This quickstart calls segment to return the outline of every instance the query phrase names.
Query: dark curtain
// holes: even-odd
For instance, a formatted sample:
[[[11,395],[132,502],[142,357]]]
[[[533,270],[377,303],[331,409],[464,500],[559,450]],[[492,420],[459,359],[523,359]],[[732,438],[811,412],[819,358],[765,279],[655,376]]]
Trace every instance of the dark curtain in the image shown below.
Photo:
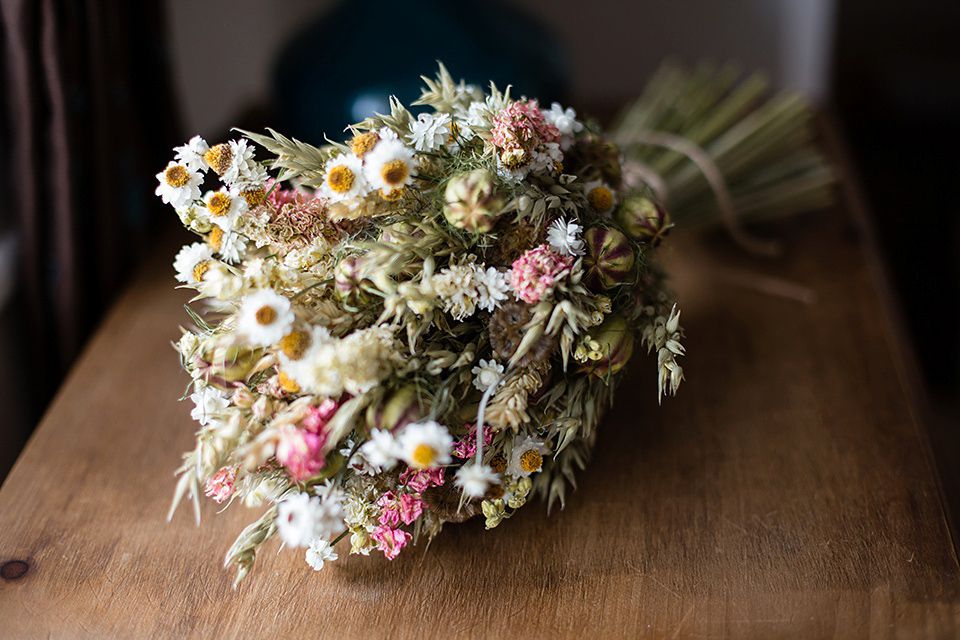
[[[147,244],[148,235],[161,212],[154,194],[156,172],[164,166],[179,135],[165,39],[163,2],[147,0],[2,0],[3,34],[6,80],[5,161],[14,210],[4,223],[15,228],[19,239],[23,306],[29,357],[24,362],[38,366],[47,393],[56,389],[56,373],[63,374]]]

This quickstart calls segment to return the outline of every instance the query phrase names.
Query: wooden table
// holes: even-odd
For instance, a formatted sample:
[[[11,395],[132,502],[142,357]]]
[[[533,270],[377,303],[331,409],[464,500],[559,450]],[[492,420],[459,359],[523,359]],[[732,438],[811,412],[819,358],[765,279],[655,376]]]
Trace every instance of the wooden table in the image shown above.
[[[390,564],[379,557],[346,557],[315,574],[299,552],[264,553],[238,592],[230,589],[234,571],[221,568],[223,553],[254,514],[238,506],[218,516],[213,502],[204,503],[202,528],[195,528],[188,508],[165,522],[181,452],[193,445],[188,403],[177,402],[187,383],[172,347],[187,295],[173,289],[172,248],[166,249],[109,314],[0,491],[0,634],[15,637],[283,637],[751,637],[954,637],[960,620],[960,573],[911,378],[874,263],[875,251],[855,200],[846,195],[837,209],[762,228],[785,243],[784,257],[773,260],[746,256],[721,234],[677,234],[667,257],[674,271],[688,337],[687,378],[679,396],[657,407],[652,359],[640,356],[600,434],[594,459],[564,511],[548,517],[534,505],[490,533],[478,521],[449,526],[429,549],[414,549]],[[816,293],[810,304],[758,291],[768,284],[761,276],[794,282]]]

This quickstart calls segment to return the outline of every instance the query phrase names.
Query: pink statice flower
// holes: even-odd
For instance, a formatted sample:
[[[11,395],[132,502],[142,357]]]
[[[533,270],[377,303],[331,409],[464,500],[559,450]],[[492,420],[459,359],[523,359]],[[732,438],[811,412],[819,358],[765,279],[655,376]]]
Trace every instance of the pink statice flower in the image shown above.
[[[445,483],[444,470],[441,466],[433,469],[417,470],[408,468],[401,473],[399,479],[400,483],[413,492],[420,493],[430,487],[437,486],[441,486]]]
[[[294,427],[289,427],[281,431],[280,438],[276,448],[276,458],[285,467],[294,481],[303,481],[317,474],[325,464],[325,454],[323,450],[327,437],[327,433],[314,433],[298,429]]]
[[[529,304],[536,304],[553,288],[554,284],[568,272],[573,265],[574,257],[569,255],[561,255],[550,250],[549,245],[543,244],[526,252],[512,264],[511,279],[511,286],[518,298]]]
[[[205,487],[205,495],[212,498],[218,503],[222,503],[231,497],[235,490],[235,483],[237,472],[236,468],[225,467],[218,470],[216,474],[207,480]]]
[[[469,429],[468,434],[455,442],[452,453],[456,457],[462,459],[467,459],[473,457],[476,453],[477,436],[476,431],[476,425],[466,425]],[[483,443],[485,447],[489,446],[492,442],[493,436],[493,428],[489,425],[484,425],[483,438]]]
[[[411,494],[404,494],[400,496],[399,505],[399,515],[401,520],[408,525],[412,524],[423,512],[423,501],[419,496]]]
[[[529,149],[544,143],[558,143],[560,139],[560,133],[557,127],[547,122],[536,100],[515,100],[494,117],[491,141],[497,148],[502,150],[520,147],[525,147]]]
[[[376,504],[381,508],[381,513],[378,519],[378,523],[383,527],[394,528],[400,525],[400,506],[395,495],[391,490],[381,495]]]
[[[515,182],[524,179],[530,171],[539,172],[556,170],[563,157],[560,145],[560,133],[557,127],[546,120],[536,100],[517,100],[495,115],[491,132],[491,143],[495,146],[498,163],[498,174]]]
[[[308,410],[308,414],[303,420],[303,425],[310,433],[318,433],[322,431],[335,413],[339,406],[337,402],[331,399],[327,398],[317,407],[312,407]]]
[[[395,559],[400,552],[409,541],[411,539],[411,535],[405,531],[385,526],[378,526],[370,536],[377,544],[377,549],[383,552],[384,556],[389,560]]]

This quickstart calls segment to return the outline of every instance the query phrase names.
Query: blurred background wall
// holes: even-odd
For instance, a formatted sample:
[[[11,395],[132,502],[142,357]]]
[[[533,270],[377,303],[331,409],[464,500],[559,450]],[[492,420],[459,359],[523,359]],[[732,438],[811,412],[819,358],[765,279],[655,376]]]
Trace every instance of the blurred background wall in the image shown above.
[[[0,479],[5,474],[91,330],[149,247],[150,230],[177,222],[153,195],[153,174],[164,166],[172,148],[197,132],[214,141],[227,137],[230,126],[276,124],[274,69],[279,52],[316,20],[340,10],[377,5],[361,28],[335,35],[342,41],[330,65],[363,76],[388,69],[408,75],[434,72],[432,54],[424,66],[410,69],[411,51],[433,41],[460,46],[447,30],[435,30],[424,7],[494,6],[478,3],[303,0],[42,0],[3,0],[6,117],[0,127],[0,427]],[[960,433],[956,423],[960,356],[958,191],[957,118],[960,113],[960,1],[917,0],[907,3],[860,0],[503,0],[518,38],[540,39],[519,17],[520,12],[542,24],[556,41],[556,67],[564,70],[565,100],[578,109],[609,113],[638,92],[664,56],[738,62],[744,70],[766,69],[775,86],[798,88],[837,116],[850,140],[868,202],[875,215],[911,336],[946,433]],[[109,279],[84,272],[88,261],[63,262],[50,247],[26,261],[32,245],[59,230],[57,218],[48,226],[24,226],[21,174],[40,182],[34,191],[46,198],[64,195],[56,188],[44,188],[52,166],[41,153],[24,166],[18,153],[47,146],[57,122],[66,127],[71,155],[60,167],[71,186],[64,217],[74,225],[72,234],[58,235],[66,249],[85,247],[89,257],[117,255],[124,259],[108,265]],[[68,276],[81,285],[99,283],[79,297],[84,312],[68,318],[49,299],[36,317],[24,312],[31,304],[24,285],[39,267],[41,285],[56,293]],[[36,134],[25,142],[17,120],[18,77],[47,79],[62,94],[27,91]],[[382,50],[372,29],[403,25],[395,49],[371,61],[365,54]],[[102,180],[109,167],[126,172],[123,195]],[[35,317],[69,335],[48,345]],[[131,156],[116,152],[131,140],[141,141]],[[68,118],[56,119],[58,106]]]

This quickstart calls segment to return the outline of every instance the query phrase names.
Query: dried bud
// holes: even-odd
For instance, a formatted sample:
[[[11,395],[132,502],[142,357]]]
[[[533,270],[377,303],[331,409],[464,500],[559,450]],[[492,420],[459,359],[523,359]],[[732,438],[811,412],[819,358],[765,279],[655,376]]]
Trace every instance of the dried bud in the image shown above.
[[[668,213],[660,204],[647,197],[637,196],[626,199],[615,214],[615,219],[623,230],[631,237],[641,242],[647,243],[654,247],[658,246],[662,240],[669,232],[672,226]]]
[[[201,358],[207,365],[205,373],[210,383],[219,388],[231,389],[234,387],[224,385],[223,382],[233,382],[244,380],[253,371],[258,359],[257,353],[238,346],[220,345],[202,354]]]
[[[501,214],[506,204],[505,198],[497,192],[495,179],[487,170],[478,169],[473,171],[455,176],[448,183],[445,192],[445,202],[443,213],[448,222],[455,227],[477,233],[485,233],[491,230],[497,217]]]
[[[602,324],[589,331],[590,339],[598,343],[601,356],[598,360],[589,360],[581,365],[579,369],[601,378],[617,373],[626,365],[633,353],[635,339],[628,327],[625,318],[618,314],[610,314]]]
[[[584,242],[587,250],[583,260],[585,279],[588,286],[593,290],[609,289],[619,284],[629,283],[635,260],[634,254],[627,237],[621,232],[611,228],[601,227],[592,227],[584,233]]]
[[[360,285],[364,278],[362,274],[362,261],[360,257],[353,256],[342,259],[337,267],[335,274],[335,287],[337,292],[345,302],[356,304],[366,297],[366,293],[361,290]]]
[[[401,388],[395,392],[381,405],[373,405],[368,409],[366,418],[368,427],[393,431],[409,423],[417,420],[421,417],[420,408],[420,402],[416,388],[413,384]]]

